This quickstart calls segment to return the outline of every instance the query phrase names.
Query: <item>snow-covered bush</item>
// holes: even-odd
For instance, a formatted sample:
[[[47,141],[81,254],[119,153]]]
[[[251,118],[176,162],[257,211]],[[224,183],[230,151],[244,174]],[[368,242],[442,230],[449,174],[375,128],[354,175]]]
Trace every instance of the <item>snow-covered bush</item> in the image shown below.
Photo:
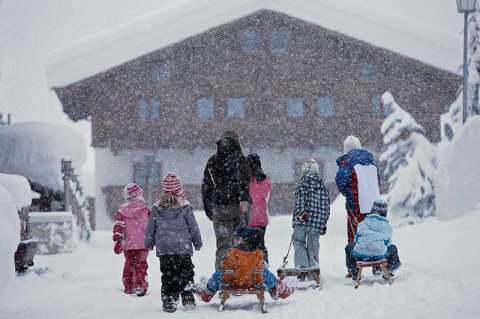
[[[62,176],[60,167],[62,158],[71,158],[77,167],[82,167],[86,159],[86,143],[82,135],[78,132],[72,129],[59,125],[47,123],[33,122],[24,122],[11,125],[0,127],[0,167],[4,173],[18,174],[24,176],[30,180],[57,190],[63,190]]]
[[[391,212],[400,217],[427,217],[435,214],[435,207],[434,178],[436,166],[436,149],[426,138],[424,128],[416,122],[414,118],[397,104],[391,94],[387,92],[382,97],[382,101],[389,114],[383,123],[381,129],[385,150],[381,155],[379,160],[385,164],[384,176],[389,185],[387,198]]]
[[[15,277],[14,254],[20,241],[20,223],[15,202],[10,193],[1,183],[0,185],[0,261],[1,268],[0,275],[0,289],[4,288],[8,282]]]
[[[480,139],[480,116],[473,116],[463,125],[451,141],[440,150],[438,167],[435,180],[437,216],[442,219],[446,219],[459,216],[479,208],[480,202],[480,149],[479,145]]]

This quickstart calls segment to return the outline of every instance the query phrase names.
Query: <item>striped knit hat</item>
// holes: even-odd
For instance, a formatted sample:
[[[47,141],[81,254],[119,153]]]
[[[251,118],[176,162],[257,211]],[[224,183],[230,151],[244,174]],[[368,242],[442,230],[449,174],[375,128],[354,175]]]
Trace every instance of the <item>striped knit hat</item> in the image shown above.
[[[372,214],[377,214],[385,217],[387,216],[388,208],[388,204],[383,199],[379,199],[374,202],[371,211]]]
[[[169,172],[163,179],[163,189],[164,193],[169,194],[177,198],[184,199],[186,198],[186,195],[183,189],[182,182],[179,176],[178,176],[173,172]]]
[[[124,198],[125,200],[129,200],[138,198],[142,196],[143,194],[143,190],[138,184],[134,183],[128,183],[124,188],[123,192]]]

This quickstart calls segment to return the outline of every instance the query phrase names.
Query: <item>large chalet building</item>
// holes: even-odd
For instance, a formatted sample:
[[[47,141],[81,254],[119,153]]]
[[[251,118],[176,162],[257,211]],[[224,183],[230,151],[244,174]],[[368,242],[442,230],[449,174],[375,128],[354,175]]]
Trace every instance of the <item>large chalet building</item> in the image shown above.
[[[274,187],[270,208],[272,214],[283,214],[291,212],[295,182],[299,176],[301,164],[309,158],[315,158],[321,165],[321,173],[334,194],[335,159],[342,153],[344,137],[351,134],[358,136],[366,148],[378,153],[382,144],[380,126],[385,116],[380,95],[389,90],[401,105],[425,128],[430,139],[438,142],[440,116],[454,99],[461,80],[457,75],[286,14],[270,10],[259,10],[252,13],[215,26],[143,55],[135,56],[123,63],[75,81],[53,87],[69,117],[74,121],[89,119],[92,124],[92,145],[95,149],[97,217],[104,211],[111,217],[122,200],[122,187],[133,180],[146,188],[147,199],[152,202],[160,190],[162,176],[172,169],[181,175],[190,200],[196,209],[202,209],[200,188],[205,164],[216,148],[215,143],[224,131],[233,130],[238,133],[245,153],[256,152],[260,154],[266,173],[271,177]]]

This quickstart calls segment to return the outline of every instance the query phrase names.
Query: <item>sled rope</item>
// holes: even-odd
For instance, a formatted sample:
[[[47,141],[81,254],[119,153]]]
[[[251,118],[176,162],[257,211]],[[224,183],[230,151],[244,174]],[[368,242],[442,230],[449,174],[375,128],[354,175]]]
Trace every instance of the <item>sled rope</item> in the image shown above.
[[[293,235],[292,233],[291,239],[288,250],[287,249],[287,254],[284,256],[283,261],[283,266],[285,269],[285,265],[286,266],[288,262],[288,258],[291,248],[293,241]]]

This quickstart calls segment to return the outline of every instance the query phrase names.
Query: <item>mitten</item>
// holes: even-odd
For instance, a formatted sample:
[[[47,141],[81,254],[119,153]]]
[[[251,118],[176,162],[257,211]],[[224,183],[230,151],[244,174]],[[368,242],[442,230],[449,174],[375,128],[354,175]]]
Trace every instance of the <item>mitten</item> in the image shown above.
[[[117,241],[114,247],[114,250],[115,254],[121,254],[123,252],[123,248],[121,242],[122,241]]]
[[[304,212],[300,213],[298,216],[297,214],[297,218],[299,221],[306,222],[309,220],[309,217],[307,212]]]

